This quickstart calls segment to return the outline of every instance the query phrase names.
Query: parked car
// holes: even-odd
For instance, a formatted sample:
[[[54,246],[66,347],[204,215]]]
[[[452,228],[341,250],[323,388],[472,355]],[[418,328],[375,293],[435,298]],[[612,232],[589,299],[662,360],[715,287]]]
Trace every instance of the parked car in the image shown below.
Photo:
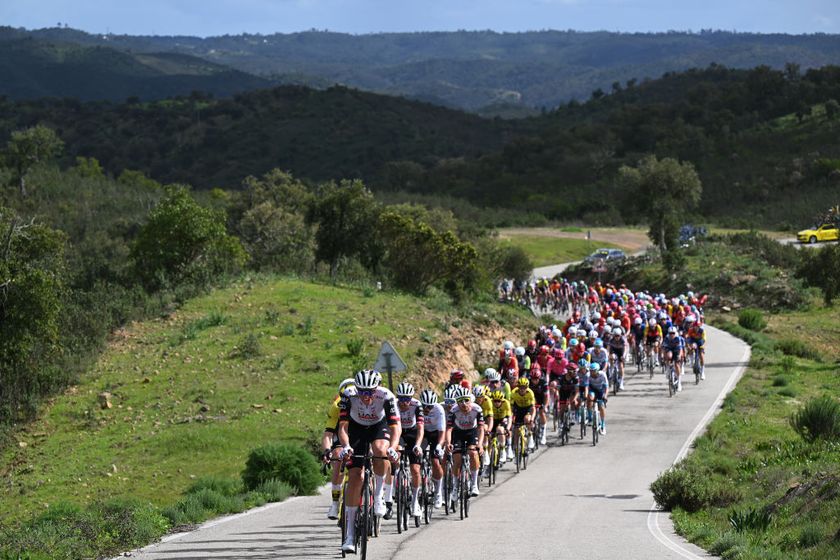
[[[591,264],[598,260],[602,260],[608,262],[620,262],[626,258],[624,251],[617,249],[600,248],[584,259],[584,263]]]

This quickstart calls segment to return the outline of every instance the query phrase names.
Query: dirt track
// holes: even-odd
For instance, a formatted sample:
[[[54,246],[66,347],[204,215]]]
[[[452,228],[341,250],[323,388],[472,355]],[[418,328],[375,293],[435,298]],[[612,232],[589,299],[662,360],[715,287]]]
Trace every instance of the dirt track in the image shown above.
[[[612,243],[631,252],[636,252],[646,248],[651,243],[643,230],[610,228],[590,228],[592,240]],[[551,228],[506,228],[499,230],[499,236],[503,238],[522,235],[578,239],[586,239],[586,232],[565,232]]]

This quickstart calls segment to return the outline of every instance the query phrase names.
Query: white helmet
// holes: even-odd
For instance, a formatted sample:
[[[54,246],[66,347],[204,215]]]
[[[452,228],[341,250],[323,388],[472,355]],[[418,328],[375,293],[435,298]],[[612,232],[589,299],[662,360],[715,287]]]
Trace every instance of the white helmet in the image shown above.
[[[601,319],[601,316],[599,312],[596,312],[592,314],[592,319],[593,321],[597,321]]]
[[[348,389],[352,387],[355,393],[355,382],[354,378],[346,378],[339,384],[338,389],[338,393],[341,395],[345,393]]]
[[[396,390],[396,395],[399,397],[412,397],[415,393],[415,389],[412,384],[406,381],[402,381],[398,386]]]
[[[520,357],[525,355],[525,348],[520,346],[521,347],[516,347],[515,352],[516,356],[520,356]]]
[[[434,390],[430,389],[426,389],[422,391],[420,399],[422,406],[431,406],[438,403],[438,396]]]
[[[650,318],[649,321],[649,325],[652,326],[652,327],[657,325],[656,319],[654,318]]]
[[[381,384],[382,378],[380,373],[375,370],[361,370],[356,373],[354,380],[357,389],[375,389]]]
[[[598,337],[598,333],[597,331],[593,329],[594,330],[589,331],[588,335],[590,339],[591,338],[596,338]]]
[[[619,326],[618,326],[613,329],[613,334],[616,335],[623,335],[623,329]]]
[[[552,332],[552,336],[555,338],[558,338],[562,336],[562,331],[558,328],[554,327],[551,332]]]
[[[444,392],[444,401],[449,404],[453,404],[458,392],[461,387],[458,385],[449,385]]]
[[[486,387],[482,385],[477,385],[472,389],[472,393],[475,399],[479,398],[484,397],[485,393]]]
[[[643,322],[642,318],[640,317],[636,317],[634,320],[634,325],[641,325]]]
[[[493,368],[487,368],[484,372],[484,378],[490,381],[501,381],[501,375]]]
[[[473,396],[471,390],[465,387],[458,386],[454,399],[459,400],[465,398],[473,399]]]
[[[515,347],[514,346],[513,342],[508,340],[503,343],[503,349],[507,351],[511,350]]]

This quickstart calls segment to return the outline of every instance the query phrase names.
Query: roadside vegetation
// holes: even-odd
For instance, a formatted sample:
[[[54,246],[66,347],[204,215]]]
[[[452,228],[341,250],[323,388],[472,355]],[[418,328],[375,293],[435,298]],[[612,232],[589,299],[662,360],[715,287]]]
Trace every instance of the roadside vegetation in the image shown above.
[[[685,268],[674,277],[666,274],[658,263],[649,261],[637,267],[629,285],[644,285],[674,293],[690,290],[715,294],[707,311],[709,323],[727,330],[751,343],[753,351],[749,368],[703,436],[698,439],[692,452],[675,467],[663,473],[651,487],[659,506],[671,512],[678,533],[724,559],[771,559],[775,558],[832,559],[840,556],[840,360],[840,307],[827,304],[821,290],[808,286],[796,275],[814,258],[753,233],[716,237],[686,250]],[[714,348],[710,348],[707,360],[714,364]]]
[[[580,260],[589,255],[599,248],[622,248],[614,243],[587,240],[533,235],[507,235],[500,239],[501,243],[521,248],[529,257],[535,267],[544,266]]]

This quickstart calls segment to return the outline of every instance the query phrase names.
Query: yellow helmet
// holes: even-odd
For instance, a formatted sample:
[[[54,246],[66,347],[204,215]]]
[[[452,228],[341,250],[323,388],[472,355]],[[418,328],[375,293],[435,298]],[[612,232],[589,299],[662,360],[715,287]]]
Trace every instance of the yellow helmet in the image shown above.
[[[517,383],[517,386],[521,388],[524,387],[528,387],[529,385],[529,381],[528,379],[524,377],[520,377]]]
[[[491,393],[491,399],[494,400],[503,400],[504,398],[504,393],[500,390],[496,390]]]

